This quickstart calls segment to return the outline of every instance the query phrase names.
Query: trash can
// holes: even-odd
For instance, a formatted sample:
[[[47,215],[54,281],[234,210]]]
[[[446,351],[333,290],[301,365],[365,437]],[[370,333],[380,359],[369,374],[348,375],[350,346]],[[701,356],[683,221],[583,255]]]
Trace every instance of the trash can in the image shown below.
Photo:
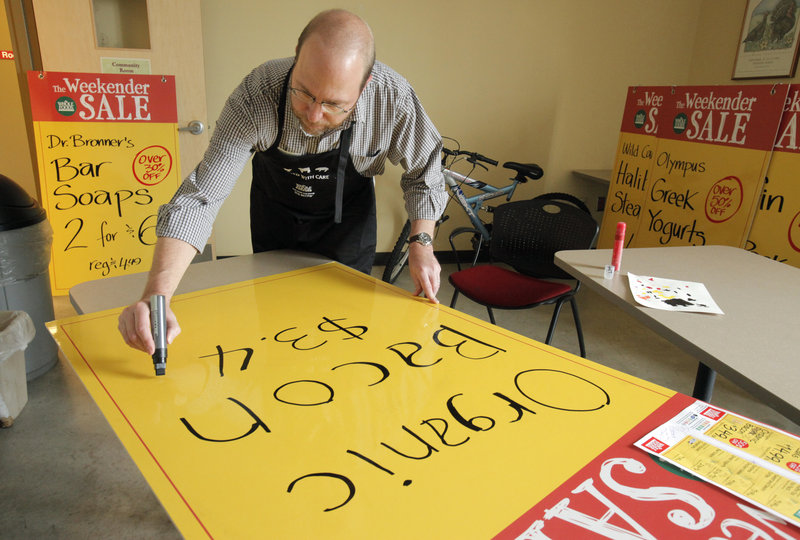
[[[44,325],[55,318],[48,269],[52,239],[52,229],[41,206],[18,185],[6,176],[0,174],[0,311],[25,311],[35,324],[36,336],[30,345],[25,356],[27,381],[31,380],[43,374],[57,362],[58,356],[57,346]]]
[[[35,335],[34,324],[28,314],[22,311],[0,311],[0,428],[10,427],[27,401],[27,388],[25,358],[24,351]]]

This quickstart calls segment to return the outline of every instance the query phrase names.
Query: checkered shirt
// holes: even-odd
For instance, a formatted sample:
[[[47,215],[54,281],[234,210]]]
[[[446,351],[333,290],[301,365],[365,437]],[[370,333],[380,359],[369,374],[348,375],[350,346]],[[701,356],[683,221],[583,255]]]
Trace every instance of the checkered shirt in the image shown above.
[[[286,100],[284,129],[279,149],[287,154],[298,155],[326,152],[338,147],[340,132],[353,124],[350,153],[355,169],[364,176],[371,177],[383,174],[386,160],[405,169],[400,182],[403,191],[406,209],[410,219],[437,219],[445,208],[446,196],[440,162],[441,137],[424,110],[411,86],[401,75],[382,63],[376,62],[370,79],[349,117],[341,126],[320,136],[308,136],[302,130],[290,107],[290,99]],[[185,240],[201,251],[210,235],[217,213],[254,152],[267,150],[273,143],[278,133],[277,112],[284,80],[293,63],[293,57],[266,62],[254,69],[230,95],[216,125],[204,158],[183,182],[170,202],[159,209],[156,234]]]

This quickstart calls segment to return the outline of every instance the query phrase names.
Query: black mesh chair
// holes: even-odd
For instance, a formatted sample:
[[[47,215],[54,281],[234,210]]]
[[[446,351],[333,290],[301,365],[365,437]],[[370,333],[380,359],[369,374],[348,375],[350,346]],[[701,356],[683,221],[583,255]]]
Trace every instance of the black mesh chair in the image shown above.
[[[506,203],[495,208],[490,249],[492,264],[479,265],[455,272],[448,277],[455,290],[449,307],[454,307],[460,293],[487,308],[491,322],[496,325],[493,309],[526,309],[544,305],[555,304],[545,343],[550,345],[563,302],[570,301],[577,332],[581,356],[585,358],[585,346],[575,296],[581,284],[576,279],[574,285],[552,279],[569,280],[575,279],[554,264],[554,253],[563,250],[591,248],[600,228],[583,203],[568,200],[573,196],[555,193],[543,195],[531,200]],[[504,263],[515,270],[509,269],[496,263]]]

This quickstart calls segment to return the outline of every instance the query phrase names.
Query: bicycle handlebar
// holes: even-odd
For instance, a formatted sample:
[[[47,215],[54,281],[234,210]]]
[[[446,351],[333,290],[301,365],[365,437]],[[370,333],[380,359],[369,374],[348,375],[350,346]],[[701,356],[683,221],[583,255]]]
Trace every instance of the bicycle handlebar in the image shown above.
[[[468,156],[467,161],[475,165],[479,165],[478,161],[479,162],[484,162],[494,166],[498,166],[498,161],[492,159],[482,155],[480,153],[462,150],[451,150],[443,147],[443,153],[450,156],[455,156],[464,155]]]

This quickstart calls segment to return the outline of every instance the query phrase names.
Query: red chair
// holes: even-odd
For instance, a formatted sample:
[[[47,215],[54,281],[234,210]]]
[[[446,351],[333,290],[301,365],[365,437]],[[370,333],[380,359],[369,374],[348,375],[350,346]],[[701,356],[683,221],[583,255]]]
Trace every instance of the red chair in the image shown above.
[[[591,248],[598,234],[599,226],[585,206],[578,200],[580,207],[568,201],[574,197],[562,194],[547,194],[531,200],[506,203],[495,208],[490,249],[492,263],[479,265],[455,272],[448,277],[455,290],[449,307],[455,307],[459,293],[486,307],[492,324],[496,324],[493,309],[525,309],[545,305],[555,304],[545,343],[551,343],[563,302],[570,301],[577,332],[581,356],[585,358],[585,346],[575,296],[580,287],[580,283],[553,263],[556,251]],[[574,280],[574,286],[564,282],[552,279]],[[508,265],[512,270],[497,263]]]

